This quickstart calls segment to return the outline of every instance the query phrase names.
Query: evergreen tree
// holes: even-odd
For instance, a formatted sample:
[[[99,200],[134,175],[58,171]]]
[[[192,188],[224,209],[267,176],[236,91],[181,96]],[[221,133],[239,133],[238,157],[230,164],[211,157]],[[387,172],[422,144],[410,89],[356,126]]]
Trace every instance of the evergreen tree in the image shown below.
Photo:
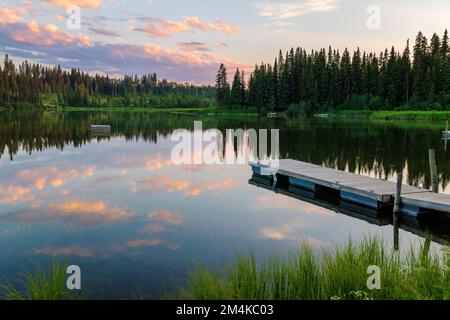
[[[216,79],[216,98],[218,103],[221,104],[227,104],[229,101],[230,91],[230,87],[227,78],[227,72],[226,67],[222,64],[221,64],[218,71]]]
[[[241,75],[239,69],[237,69],[232,83],[230,100],[231,106],[232,104],[235,108],[236,107],[242,106],[242,95],[243,87]]]
[[[241,106],[245,106],[246,104],[246,91],[245,74],[243,70],[242,69],[241,76],[241,89],[240,100],[240,104]]]
[[[414,49],[413,72],[413,93],[415,97],[418,101],[426,101],[429,92],[428,88],[429,84],[429,66],[428,43],[427,38],[420,31],[416,38]]]

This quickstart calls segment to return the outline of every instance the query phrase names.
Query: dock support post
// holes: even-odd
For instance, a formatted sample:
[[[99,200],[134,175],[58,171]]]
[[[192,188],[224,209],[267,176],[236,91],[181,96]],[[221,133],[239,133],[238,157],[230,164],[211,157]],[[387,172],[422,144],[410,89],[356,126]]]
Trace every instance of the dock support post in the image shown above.
[[[273,190],[277,190],[276,189],[278,185],[277,171],[276,173],[274,170],[273,175]]]
[[[445,133],[444,135],[445,151],[447,151],[447,144],[448,138],[447,138],[449,130],[448,125],[449,125],[449,121],[447,118],[446,122]]]
[[[434,149],[430,149],[429,152],[429,159],[431,178],[432,190],[434,193],[438,193],[439,192],[438,187],[438,178],[436,162],[435,151]]]
[[[401,201],[401,194],[403,179],[403,173],[398,171],[397,178],[396,193],[393,212],[393,216],[394,236],[394,250],[398,251],[399,249],[399,217]]]

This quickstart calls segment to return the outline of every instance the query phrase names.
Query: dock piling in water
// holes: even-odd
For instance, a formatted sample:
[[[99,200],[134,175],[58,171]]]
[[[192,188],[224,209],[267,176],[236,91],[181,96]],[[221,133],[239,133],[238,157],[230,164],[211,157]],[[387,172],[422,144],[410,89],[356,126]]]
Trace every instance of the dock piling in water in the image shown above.
[[[432,190],[434,193],[438,193],[439,192],[438,183],[439,185],[437,170],[436,162],[435,151],[434,149],[430,149],[429,152],[429,158],[430,170],[431,178]]]
[[[444,141],[445,147],[444,145],[444,150],[447,151],[448,135],[449,131],[447,130],[449,130],[448,125],[449,125],[449,121],[447,118],[446,123],[446,125],[444,137]]]
[[[393,215],[394,237],[394,248],[397,252],[399,249],[399,216],[401,204],[401,196],[403,180],[403,173],[398,171],[397,178],[396,192],[393,211]]]

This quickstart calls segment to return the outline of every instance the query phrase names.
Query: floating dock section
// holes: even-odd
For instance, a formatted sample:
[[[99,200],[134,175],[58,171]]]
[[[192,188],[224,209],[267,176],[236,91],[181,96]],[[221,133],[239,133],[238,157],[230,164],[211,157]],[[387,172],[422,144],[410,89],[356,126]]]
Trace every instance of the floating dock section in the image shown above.
[[[379,209],[388,206],[393,206],[396,190],[396,183],[324,167],[299,161],[287,159],[284,159],[279,161],[279,168],[275,171],[269,167],[258,164],[251,164],[254,176],[262,184],[273,185],[275,180],[286,184],[294,191],[314,193],[324,189],[334,192],[343,200],[370,208]],[[408,215],[415,216],[423,213],[432,212],[439,212],[450,213],[450,195],[432,193],[430,190],[414,187],[407,185],[403,185],[401,199],[401,212]]]
[[[110,136],[111,134],[111,126],[109,125],[91,125],[90,128],[90,134],[96,136]]]
[[[111,126],[109,125],[91,125],[90,128],[91,131],[111,131]]]

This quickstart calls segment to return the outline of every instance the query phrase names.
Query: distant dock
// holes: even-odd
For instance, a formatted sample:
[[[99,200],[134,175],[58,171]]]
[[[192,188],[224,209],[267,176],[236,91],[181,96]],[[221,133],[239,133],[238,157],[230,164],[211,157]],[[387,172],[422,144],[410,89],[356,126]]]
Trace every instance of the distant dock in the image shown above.
[[[91,125],[89,131],[91,135],[96,136],[110,136],[111,134],[111,126],[109,125]]]
[[[345,201],[369,208],[378,209],[385,207],[393,206],[396,190],[396,183],[359,175],[343,171],[337,170],[295,160],[286,159],[280,160],[280,164],[275,176],[277,183],[284,184],[301,193],[308,192],[314,193],[323,190],[331,192]],[[423,213],[432,212],[437,212],[450,213],[450,195],[440,194],[434,193],[426,189],[418,188],[403,184],[401,196],[401,203],[400,212],[412,216],[416,216]],[[274,184],[275,179],[271,174],[272,172],[270,168],[259,164],[251,164],[255,178],[259,183],[269,185]]]
[[[109,125],[91,125],[90,128],[91,131],[111,131],[111,126]]]

